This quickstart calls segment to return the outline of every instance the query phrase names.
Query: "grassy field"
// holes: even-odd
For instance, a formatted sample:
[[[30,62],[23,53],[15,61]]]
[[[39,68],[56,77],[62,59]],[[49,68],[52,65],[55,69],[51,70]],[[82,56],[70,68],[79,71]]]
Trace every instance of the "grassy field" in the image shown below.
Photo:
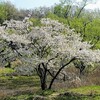
[[[65,93],[62,93],[58,96],[57,97],[55,100],[100,100],[100,86],[87,86],[78,88],[69,89],[66,93],[64,89],[63,91]]]
[[[12,97],[11,98],[14,96],[14,97],[22,95],[30,95],[36,93],[36,90],[37,92],[40,88],[39,85],[40,87],[39,78],[36,76],[6,76],[6,74],[9,74],[15,71],[12,69],[7,68],[5,69],[6,68],[1,68],[0,71],[0,100],[9,100],[11,99],[6,99],[8,98]],[[21,99],[17,99],[15,100],[19,100]],[[11,100],[14,100],[12,98]]]
[[[33,98],[37,97],[35,96],[41,96],[46,98],[42,100],[100,100],[100,86],[87,86],[78,88],[74,88],[70,89],[66,88],[62,90],[62,89],[55,90],[51,90],[43,91],[40,89],[40,86],[39,77],[35,75],[33,76],[6,76],[7,73],[10,73],[14,71],[13,69],[0,69],[0,100],[34,100]],[[36,99],[36,100],[40,100],[38,99],[40,98]]]

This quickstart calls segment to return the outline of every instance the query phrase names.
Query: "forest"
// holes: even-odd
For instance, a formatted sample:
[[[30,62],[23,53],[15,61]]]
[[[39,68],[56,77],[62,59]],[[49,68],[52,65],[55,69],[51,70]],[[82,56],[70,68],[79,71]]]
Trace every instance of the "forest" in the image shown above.
[[[92,10],[88,9],[85,9],[85,7],[93,2],[92,0],[83,0],[80,2],[73,0],[58,0],[61,2],[50,7],[45,7],[45,6],[32,9],[18,9],[14,4],[9,1],[1,2],[0,0],[0,100],[100,100],[100,9],[96,9]]]

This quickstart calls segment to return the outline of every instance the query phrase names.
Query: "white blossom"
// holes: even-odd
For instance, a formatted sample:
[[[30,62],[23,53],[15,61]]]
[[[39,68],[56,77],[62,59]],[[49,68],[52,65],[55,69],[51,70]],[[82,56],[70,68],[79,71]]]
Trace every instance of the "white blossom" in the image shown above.
[[[82,37],[80,37],[80,34],[75,33],[73,29],[69,29],[69,27],[64,25],[64,24],[57,22],[59,21],[52,20],[48,18],[43,18],[42,20],[41,18],[41,23],[44,24],[43,26],[39,27],[33,27],[33,30],[27,34],[25,35],[21,35],[15,34],[9,35],[6,33],[7,34],[3,34],[0,36],[8,41],[12,41],[22,43],[29,45],[31,46],[25,51],[25,49],[20,51],[23,52],[28,52],[25,54],[32,55],[34,56],[29,57],[33,60],[34,64],[40,63],[43,62],[48,62],[49,60],[57,55],[58,55],[57,59],[56,59],[52,62],[51,60],[50,64],[52,64],[49,66],[58,67],[63,60],[64,59],[69,60],[75,57],[76,59],[80,59],[81,60],[85,63],[96,62],[100,62],[100,50],[92,50],[90,49],[92,45],[87,42],[86,41],[82,42]],[[23,31],[23,29],[21,26],[21,30]],[[56,63],[56,65],[53,64]],[[23,23],[22,21],[21,23]],[[21,49],[23,49],[22,47]]]

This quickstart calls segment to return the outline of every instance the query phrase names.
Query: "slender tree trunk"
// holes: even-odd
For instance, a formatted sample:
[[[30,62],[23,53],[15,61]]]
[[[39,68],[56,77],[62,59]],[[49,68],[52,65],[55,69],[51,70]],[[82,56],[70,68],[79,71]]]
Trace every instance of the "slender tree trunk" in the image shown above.
[[[77,17],[78,19],[81,13],[85,7],[86,5],[86,1],[85,3],[81,9],[79,11],[77,15]]]
[[[65,69],[65,66],[69,65],[71,62],[75,60],[75,58],[72,58],[69,62],[63,65],[62,66],[58,71],[51,81],[49,86],[48,89],[52,89],[51,88],[55,80],[62,70],[64,67]]]

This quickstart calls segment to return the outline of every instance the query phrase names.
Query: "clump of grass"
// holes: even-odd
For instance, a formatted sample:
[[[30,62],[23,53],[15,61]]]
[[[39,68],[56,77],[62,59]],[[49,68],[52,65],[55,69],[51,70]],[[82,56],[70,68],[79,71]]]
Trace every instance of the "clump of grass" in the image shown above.
[[[11,73],[15,72],[14,71],[14,70],[10,68],[0,68],[0,76]]]

